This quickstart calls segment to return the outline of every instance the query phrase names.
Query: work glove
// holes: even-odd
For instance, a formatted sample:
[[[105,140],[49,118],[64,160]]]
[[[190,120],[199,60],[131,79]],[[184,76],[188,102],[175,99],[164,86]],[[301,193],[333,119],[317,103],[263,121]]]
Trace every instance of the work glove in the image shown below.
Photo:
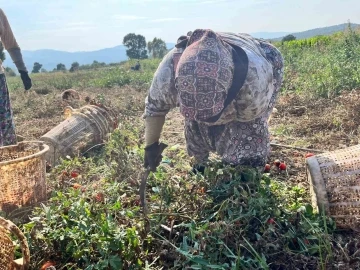
[[[144,166],[147,170],[148,167],[150,170],[150,171],[155,172],[157,167],[159,166],[163,156],[162,155],[163,150],[167,147],[167,145],[163,143],[156,142],[152,144],[146,147],[145,146]]]
[[[20,75],[23,82],[23,83],[25,90],[29,90],[32,86],[32,81],[29,76],[27,71],[19,70]]]

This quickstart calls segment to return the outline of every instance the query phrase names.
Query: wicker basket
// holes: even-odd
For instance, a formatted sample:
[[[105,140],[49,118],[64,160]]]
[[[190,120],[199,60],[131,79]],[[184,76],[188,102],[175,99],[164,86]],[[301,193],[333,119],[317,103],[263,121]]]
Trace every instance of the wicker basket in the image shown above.
[[[46,167],[45,154],[50,148],[42,142],[31,142],[25,141],[12,146],[9,146],[0,148],[0,211],[8,213],[23,206],[27,206],[46,199]]]
[[[65,111],[67,119],[62,122],[40,138],[40,140],[45,142],[50,147],[50,151],[46,155],[46,159],[50,164],[55,165],[58,163],[60,157],[73,156],[78,155],[87,148],[97,144],[102,143],[108,134],[111,133],[116,125],[116,117],[112,112],[98,106],[88,105],[74,111],[70,106]]]
[[[0,270],[29,269],[30,261],[30,253],[29,249],[28,244],[25,237],[18,227],[15,224],[8,220],[4,219],[0,216]],[[19,240],[20,246],[22,253],[22,258],[14,260],[15,250],[14,251],[15,246],[10,236],[13,235]]]
[[[319,211],[331,216],[335,221],[338,228],[356,230],[360,230],[360,145],[355,146],[326,153],[324,153],[306,159],[308,176],[313,206]]]

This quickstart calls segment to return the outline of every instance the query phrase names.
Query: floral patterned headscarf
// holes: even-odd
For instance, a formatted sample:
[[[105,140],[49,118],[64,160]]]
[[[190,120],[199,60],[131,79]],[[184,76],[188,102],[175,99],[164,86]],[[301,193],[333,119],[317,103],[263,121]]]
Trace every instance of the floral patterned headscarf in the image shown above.
[[[183,46],[186,42],[186,47],[180,58],[175,60],[175,84],[179,94],[180,107],[180,111],[188,120],[205,121],[219,114],[223,110],[228,91],[232,84],[234,72],[234,65],[231,46],[221,40],[219,36],[214,31],[206,29],[197,29],[187,37],[180,37],[179,41]]]

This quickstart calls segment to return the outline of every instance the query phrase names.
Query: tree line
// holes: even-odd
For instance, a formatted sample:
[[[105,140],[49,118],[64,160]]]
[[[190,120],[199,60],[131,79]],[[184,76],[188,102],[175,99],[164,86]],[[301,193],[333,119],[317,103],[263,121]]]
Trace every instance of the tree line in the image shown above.
[[[99,62],[95,60],[94,60],[92,64],[81,65],[77,62],[73,62],[71,65],[70,69],[68,70],[70,72],[74,72],[80,70],[84,70],[97,68],[106,66],[107,64],[104,62]],[[42,68],[42,64],[35,62],[32,71],[32,73],[44,73],[48,72],[48,71]],[[63,71],[67,71],[67,68],[66,67],[63,63],[59,63],[51,72]],[[116,64],[111,64],[114,65]]]
[[[165,41],[159,38],[155,38],[151,41],[147,42],[144,36],[138,34],[132,33],[128,33],[123,39],[123,45],[129,49],[126,50],[126,54],[129,59],[137,59],[137,60],[150,58],[149,56],[153,58],[163,58],[168,51]],[[91,69],[106,66],[106,63],[102,62],[95,61],[89,65],[81,65],[77,62],[73,62],[69,70],[71,72],[82,70]],[[35,61],[33,68],[32,73],[48,72],[46,70],[42,69],[42,65]],[[67,70],[64,64],[59,63],[53,71],[65,71]]]
[[[159,38],[155,38],[147,43],[145,37],[141,35],[133,33],[128,33],[123,39],[123,43],[127,48],[126,53],[129,59],[146,59],[149,55],[154,58],[163,58],[168,51],[165,41]]]

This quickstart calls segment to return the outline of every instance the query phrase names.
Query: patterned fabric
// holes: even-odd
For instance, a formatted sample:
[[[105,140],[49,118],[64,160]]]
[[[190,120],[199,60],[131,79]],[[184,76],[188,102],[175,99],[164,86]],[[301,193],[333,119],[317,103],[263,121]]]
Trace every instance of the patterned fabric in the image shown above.
[[[12,112],[7,84],[6,79],[4,74],[0,74],[0,147],[3,146],[12,145],[17,143],[16,138],[15,129],[15,125],[14,125]]]
[[[266,159],[269,153],[270,148],[269,141],[269,136],[266,119],[261,118],[247,123],[233,122],[224,125],[216,126],[209,126],[193,121],[185,121],[185,135],[187,146],[188,155],[195,157],[196,163],[201,164],[205,163],[207,161],[210,152],[215,152],[220,155],[224,162],[233,165],[246,165],[254,167],[263,167],[266,163]]]
[[[248,71],[247,77],[235,100],[227,107],[216,124],[225,124],[235,120],[243,122],[252,121],[259,117],[268,109],[268,105],[275,90],[272,63],[268,61],[265,53],[261,48],[261,41],[253,38],[245,34],[238,34],[220,33],[219,35],[227,42],[243,48],[247,55],[249,60]]]
[[[262,40],[257,39],[245,34],[217,33],[223,40],[241,47],[246,51],[249,61],[248,74],[244,84],[236,98],[226,109],[216,123],[210,124],[188,119],[185,123],[185,134],[189,156],[194,156],[198,162],[205,162],[210,152],[217,152],[225,162],[235,165],[240,164],[249,164],[253,166],[263,166],[270,150],[268,126],[267,121],[274,107],[283,78],[283,59],[280,52],[272,45]],[[164,57],[157,70],[145,101],[145,108],[144,117],[165,115],[172,109],[179,105],[178,94],[175,84],[174,57],[181,55],[185,51],[181,48],[174,48]]]
[[[264,42],[260,42],[260,47],[266,55],[266,58],[272,65],[274,77],[274,85],[275,89],[265,111],[262,116],[248,122],[242,122],[234,121],[227,124],[214,126],[210,126],[193,121],[185,121],[185,134],[187,145],[187,149],[190,156],[194,156],[196,160],[200,164],[206,162],[210,152],[216,151],[222,158],[224,162],[233,165],[245,165],[262,168],[266,164],[266,160],[270,151],[270,145],[268,127],[268,119],[274,107],[282,81],[283,75],[283,59],[279,51],[270,44]]]
[[[234,100],[229,104],[215,123],[205,123],[208,125],[214,125],[225,124],[236,120],[243,122],[252,121],[259,117],[265,112],[275,90],[275,88],[272,64],[267,59],[264,52],[261,48],[260,42],[265,42],[253,38],[245,34],[232,34],[219,32],[218,35],[224,40],[241,48],[246,52],[249,62],[247,76],[243,86]],[[178,96],[178,91],[175,86],[175,78],[174,65],[179,57],[185,51],[181,48],[174,48],[163,59],[154,75],[153,81],[150,87],[149,94],[146,98],[145,103],[145,116],[156,116],[165,115],[173,108],[180,106]]]
[[[223,109],[228,90],[231,86],[234,70],[234,65],[232,59],[231,48],[218,37],[216,33],[210,30],[204,30],[200,29],[194,31],[189,38],[188,45],[180,59],[174,60],[175,76],[175,86],[178,91],[180,106],[180,112],[184,115],[186,119],[199,121],[206,120],[220,113]]]

